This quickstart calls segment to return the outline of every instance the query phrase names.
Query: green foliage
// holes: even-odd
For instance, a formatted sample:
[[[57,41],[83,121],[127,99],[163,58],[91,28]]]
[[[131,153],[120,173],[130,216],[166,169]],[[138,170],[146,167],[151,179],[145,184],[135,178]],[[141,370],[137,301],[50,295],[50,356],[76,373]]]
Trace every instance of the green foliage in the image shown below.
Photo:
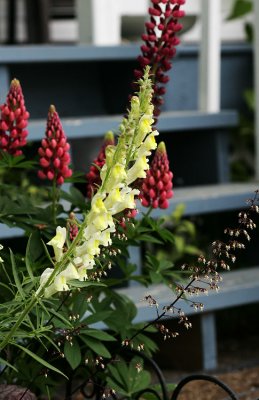
[[[151,381],[151,377],[149,373],[143,369],[143,360],[135,356],[128,364],[124,359],[120,359],[116,364],[111,364],[108,366],[109,374],[107,378],[107,382],[109,386],[113,389],[120,395],[124,396],[128,399],[134,399],[138,392],[148,387]]]
[[[255,98],[253,89],[247,89],[244,93],[244,99],[247,107],[246,111],[240,114],[239,121],[239,125],[237,129],[232,132],[232,159],[231,164],[232,180],[237,181],[245,181],[249,180],[253,177],[255,172],[254,169],[255,164],[254,159],[254,120]]]
[[[232,9],[227,19],[230,20],[232,20],[237,19],[246,15],[252,11],[253,9],[253,1],[251,0],[235,0],[233,3]]]
[[[227,18],[228,22],[229,21],[241,18],[249,14],[253,11],[253,1],[251,0],[234,0],[230,14]],[[247,22],[244,22],[244,29],[246,36],[247,41],[251,43],[253,42],[254,38],[253,25],[249,22],[245,21]]]

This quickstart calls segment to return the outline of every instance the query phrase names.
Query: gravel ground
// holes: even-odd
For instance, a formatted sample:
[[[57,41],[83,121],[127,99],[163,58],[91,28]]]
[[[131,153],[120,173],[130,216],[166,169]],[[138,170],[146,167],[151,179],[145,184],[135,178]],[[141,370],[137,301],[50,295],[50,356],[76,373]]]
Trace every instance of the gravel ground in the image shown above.
[[[259,400],[259,341],[257,335],[249,335],[245,340],[231,339],[223,341],[219,344],[219,357],[217,370],[208,372],[209,374],[219,378],[233,390],[239,400]],[[187,384],[184,389],[178,397],[178,400],[226,400],[231,398],[228,395],[211,382],[195,381]],[[173,371],[165,370],[164,374],[167,382],[178,382],[183,378],[193,373],[207,373],[204,371]]]

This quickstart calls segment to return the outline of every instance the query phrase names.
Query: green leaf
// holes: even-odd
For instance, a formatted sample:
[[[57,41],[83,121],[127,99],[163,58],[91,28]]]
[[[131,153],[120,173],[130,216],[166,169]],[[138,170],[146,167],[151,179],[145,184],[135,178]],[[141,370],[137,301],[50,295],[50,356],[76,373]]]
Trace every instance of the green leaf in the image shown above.
[[[26,250],[25,262],[27,271],[32,281],[33,279],[34,281],[34,277],[32,269],[32,263],[33,261],[32,252],[34,248],[34,246],[32,246],[32,235],[30,235],[27,245]]]
[[[134,357],[130,363],[129,368],[124,360],[119,360],[116,366],[109,365],[109,375],[107,381],[109,386],[113,388],[121,395],[125,396],[129,398],[133,398],[133,395],[138,392],[149,387],[151,378],[149,373],[143,370],[139,371],[136,366],[143,363],[139,357]]]
[[[255,93],[253,89],[249,89],[244,92],[244,96],[246,103],[251,111],[254,111],[255,109]]]
[[[74,338],[72,342],[73,343],[72,345],[67,341],[65,342],[64,351],[65,357],[68,362],[73,370],[77,368],[80,364],[82,359],[80,347],[78,343]]]
[[[251,0],[236,0],[234,3],[234,4],[229,16],[228,16],[227,20],[231,20],[239,18],[249,13],[253,10],[253,4]]]
[[[10,253],[10,257],[12,266],[12,270],[15,283],[16,286],[18,291],[23,299],[25,299],[25,293],[22,287],[22,285],[20,279],[18,275],[15,259],[14,255],[11,249],[9,249]]]
[[[50,364],[40,357],[36,355],[36,354],[32,352],[27,348],[16,343],[13,343],[13,345],[19,348],[24,352],[26,353],[35,360],[42,365],[47,368],[54,371],[68,379],[66,375],[61,371]]]
[[[86,317],[81,320],[88,325],[90,325],[100,321],[104,321],[108,318],[113,314],[113,311],[100,311]]]
[[[62,315],[60,311],[59,312],[55,311],[57,310],[51,309],[50,308],[49,313],[56,317],[59,321],[63,322],[63,323],[65,327],[72,327],[72,325],[70,321]]]
[[[139,236],[139,240],[151,243],[162,244],[164,243],[162,241],[158,239],[153,236],[146,234],[142,234]]]
[[[73,186],[71,186],[69,190],[69,192],[61,191],[60,193],[61,197],[69,202],[75,206],[77,206],[80,208],[85,209],[86,207],[86,202],[85,198],[81,192]]]
[[[177,223],[181,220],[184,214],[186,208],[186,204],[182,203],[179,203],[176,207],[171,217],[174,222]]]
[[[174,264],[170,261],[165,259],[163,259],[159,261],[159,265],[158,269],[159,271],[163,271],[168,269],[172,269],[173,265]]]
[[[116,341],[116,339],[112,336],[108,334],[108,333],[104,331],[91,329],[86,329],[88,330],[81,329],[81,333],[84,333],[84,335],[89,336],[102,341]]]
[[[18,370],[12,365],[7,361],[0,357],[0,361],[1,367],[4,366],[6,366],[12,369],[16,372],[18,373]]]
[[[162,280],[162,275],[159,273],[155,271],[150,271],[149,273],[151,281],[153,282],[151,283],[160,283]]]
[[[245,28],[246,38],[249,43],[253,43],[254,39],[254,28],[252,24],[248,22],[245,23]]]
[[[103,283],[95,282],[91,281],[87,281],[71,280],[70,282],[69,280],[69,285],[80,288],[91,287],[91,286],[100,287],[106,287],[107,285]]]
[[[160,229],[159,232],[158,232],[161,237],[164,241],[167,241],[171,243],[174,243],[175,237],[175,235],[167,229]]]
[[[66,178],[65,182],[76,183],[85,183],[86,185],[86,178],[85,173],[79,172],[73,172],[73,174],[70,178]]]
[[[82,339],[86,345],[98,355],[102,356],[103,357],[110,358],[111,356],[111,355],[107,348],[99,341],[89,337],[81,337],[81,341]]]

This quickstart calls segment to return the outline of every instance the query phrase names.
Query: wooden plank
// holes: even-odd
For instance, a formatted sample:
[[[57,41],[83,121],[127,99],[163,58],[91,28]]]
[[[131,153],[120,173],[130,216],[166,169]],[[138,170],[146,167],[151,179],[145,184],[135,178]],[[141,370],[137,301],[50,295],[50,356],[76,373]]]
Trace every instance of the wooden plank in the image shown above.
[[[155,218],[170,214],[175,210],[178,204],[185,204],[186,207],[183,215],[197,215],[214,212],[226,211],[238,209],[243,209],[247,207],[246,201],[254,196],[254,192],[259,188],[259,184],[255,183],[222,183],[224,184],[205,185],[180,188],[174,189],[174,197],[170,201],[168,210],[153,209],[152,216]],[[140,208],[140,212],[147,212],[144,207]]]
[[[179,203],[185,204],[186,208],[184,212],[184,216],[193,215],[200,215],[204,213],[209,213],[213,212],[226,211],[246,208],[246,200],[253,197],[254,191],[258,189],[259,185],[256,183],[243,183],[239,184],[233,183],[221,184],[197,186],[193,187],[178,188],[174,190],[174,198],[170,200],[170,204],[167,210],[154,209],[151,215],[155,218],[171,214],[176,208]],[[22,235],[23,231],[17,228],[10,228],[0,223],[0,238],[8,238],[20,236]],[[138,206],[139,212],[140,210],[139,216],[147,211],[144,207]]]
[[[208,113],[191,111],[175,112],[165,112],[161,114],[157,127],[160,132],[178,132],[188,130],[195,131],[209,129],[208,133],[215,132],[216,129],[223,129],[236,126],[238,119],[237,112],[232,110],[226,110],[219,113]],[[77,118],[61,118],[62,124],[68,138],[73,139],[92,137],[102,137],[109,130],[117,131],[123,117],[119,115],[107,116],[100,115],[100,116]],[[28,130],[29,128],[29,140],[41,140],[44,134],[46,124],[46,120],[30,120]]]
[[[135,60],[140,53],[139,44],[124,44],[126,45],[114,46],[103,46],[81,45],[38,45],[0,46],[0,64],[10,64],[23,63],[30,64],[38,63],[67,62],[86,62],[108,60]],[[233,44],[229,45],[225,44],[221,46],[221,54],[229,53],[233,54],[251,53],[251,46],[246,44]],[[190,56],[198,53],[198,45],[193,44],[191,45],[182,45],[177,49],[176,58],[184,56]]]
[[[236,306],[259,302],[259,267],[252,267],[235,271],[233,266],[233,271],[222,273],[223,280],[220,284],[220,291],[209,291],[207,296],[204,294],[189,298],[193,300],[204,304],[204,311],[195,311],[194,307],[191,307],[189,302],[181,300],[177,303],[177,307],[182,309],[186,315],[203,315],[206,313]],[[136,286],[123,289],[118,289],[118,293],[128,296],[134,303],[139,311],[133,322],[138,322],[149,321],[156,318],[156,309],[150,306],[143,300],[144,296],[151,295],[157,301],[160,311],[171,303],[175,298],[175,293],[163,284],[158,284],[145,288]],[[177,316],[170,312],[169,317],[175,317]]]
[[[115,46],[103,46],[81,45],[69,45],[65,46],[59,45],[34,45],[28,46],[8,46],[0,47],[0,64],[32,63],[32,64],[36,63],[67,62],[79,62],[84,61],[86,62],[108,60],[121,60],[136,59],[140,52],[139,47],[135,45]]]

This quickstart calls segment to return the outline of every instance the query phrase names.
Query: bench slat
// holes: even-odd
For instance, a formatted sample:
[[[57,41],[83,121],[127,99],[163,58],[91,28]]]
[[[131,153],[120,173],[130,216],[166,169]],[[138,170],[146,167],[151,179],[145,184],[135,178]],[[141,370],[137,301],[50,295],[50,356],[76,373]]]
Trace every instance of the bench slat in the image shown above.
[[[238,117],[236,111],[230,110],[226,110],[218,113],[208,113],[195,111],[185,112],[163,112],[160,117],[160,120],[157,127],[160,132],[180,132],[188,130],[191,131],[209,129],[208,134],[218,129],[230,128],[236,126]],[[122,115],[106,116],[100,115],[100,116],[76,118],[61,118],[62,124],[68,138],[71,139],[75,139],[91,137],[102,137],[109,130],[117,131],[122,119]],[[28,140],[42,140],[44,133],[46,124],[46,120],[31,120],[28,127],[29,133]]]
[[[256,302],[259,302],[259,267],[252,267],[235,271],[233,265],[233,270],[228,272],[222,273],[223,281],[219,284],[220,288],[218,292],[209,290],[208,295],[203,295],[188,297],[192,300],[198,303],[199,302],[204,304],[204,311],[200,312],[194,310],[194,308],[190,306],[190,303],[183,300],[178,301],[176,306],[182,309],[186,315],[202,314],[227,308]],[[129,288],[119,289],[118,293],[128,296],[133,301],[137,307],[138,313],[134,321],[136,322],[150,321],[156,317],[156,312],[155,308],[149,306],[143,299],[145,295],[150,295],[158,302],[160,311],[164,306],[168,306],[175,298],[175,294],[166,286],[162,284],[157,285],[151,285],[148,289],[138,286],[134,286]],[[169,313],[169,317],[174,317],[174,315]],[[200,286],[198,282],[196,286]]]

